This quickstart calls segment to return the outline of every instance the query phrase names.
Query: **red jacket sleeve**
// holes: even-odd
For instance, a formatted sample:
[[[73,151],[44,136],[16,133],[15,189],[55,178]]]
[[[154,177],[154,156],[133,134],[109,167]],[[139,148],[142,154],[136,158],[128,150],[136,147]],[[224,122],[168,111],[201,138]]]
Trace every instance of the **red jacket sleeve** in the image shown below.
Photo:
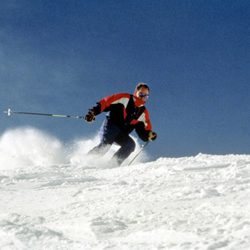
[[[119,94],[114,94],[110,96],[108,96],[100,100],[99,102],[101,106],[101,112],[105,111],[110,105],[119,103],[124,105],[125,109],[129,101],[130,95],[131,94],[123,93],[117,93]]]

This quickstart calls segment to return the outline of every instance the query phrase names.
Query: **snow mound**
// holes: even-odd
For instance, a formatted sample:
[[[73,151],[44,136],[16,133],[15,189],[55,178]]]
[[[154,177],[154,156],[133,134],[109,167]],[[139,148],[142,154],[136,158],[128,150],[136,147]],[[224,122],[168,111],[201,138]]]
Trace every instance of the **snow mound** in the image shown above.
[[[109,167],[107,159],[96,159],[94,166],[89,166],[90,162],[82,152],[86,151],[96,143],[86,140],[71,143],[69,148],[55,138],[43,132],[27,128],[8,131],[0,138],[1,165],[0,170],[0,195],[1,199],[0,214],[0,249],[144,249],[177,249],[181,250],[206,249],[210,250],[221,249],[227,250],[238,249],[248,249],[250,244],[250,205],[249,201],[250,185],[250,155],[213,155],[199,154],[193,157],[171,158],[160,158],[155,161],[144,163],[140,162],[131,166]],[[30,148],[32,144],[32,156],[24,151]],[[21,139],[27,139],[20,145]],[[47,159],[46,154],[50,154]]]

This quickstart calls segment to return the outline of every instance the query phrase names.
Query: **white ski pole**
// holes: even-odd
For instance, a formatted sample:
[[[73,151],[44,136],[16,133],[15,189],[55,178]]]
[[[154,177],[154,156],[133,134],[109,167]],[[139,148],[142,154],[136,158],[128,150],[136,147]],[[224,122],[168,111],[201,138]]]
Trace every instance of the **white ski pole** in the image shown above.
[[[17,111],[12,111],[10,108],[6,111],[3,112],[5,113],[9,116],[13,115],[11,114],[27,115],[32,115],[47,116],[57,118],[70,118],[79,119],[83,119],[83,116],[75,115],[54,114],[42,113],[29,112]]]
[[[129,167],[139,155],[143,150],[149,143],[149,141],[148,141],[143,145],[142,146],[140,150],[133,158],[132,160],[131,158],[131,160],[128,164]]]

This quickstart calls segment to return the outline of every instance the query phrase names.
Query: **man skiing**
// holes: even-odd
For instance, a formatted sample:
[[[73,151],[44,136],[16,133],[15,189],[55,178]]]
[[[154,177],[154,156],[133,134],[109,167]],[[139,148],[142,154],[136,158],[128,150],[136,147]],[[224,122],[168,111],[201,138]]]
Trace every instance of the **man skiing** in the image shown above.
[[[123,93],[114,94],[106,97],[97,102],[97,105],[90,109],[85,118],[86,122],[91,122],[95,120],[95,116],[103,112],[109,112],[101,128],[102,135],[100,144],[93,148],[88,154],[105,154],[109,149],[113,143],[119,144],[120,148],[114,155],[119,165],[135,150],[135,143],[129,134],[135,129],[139,137],[144,141],[151,141],[156,139],[157,135],[156,133],[152,131],[152,127],[149,116],[149,113],[145,106],[145,104],[149,96],[149,92],[150,90],[147,84],[143,83],[138,83],[133,94]]]

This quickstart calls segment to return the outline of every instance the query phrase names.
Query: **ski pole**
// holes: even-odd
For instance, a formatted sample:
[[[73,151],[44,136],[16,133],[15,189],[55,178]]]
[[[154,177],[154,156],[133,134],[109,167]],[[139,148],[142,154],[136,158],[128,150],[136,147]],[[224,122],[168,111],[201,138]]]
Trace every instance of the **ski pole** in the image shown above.
[[[11,114],[29,115],[33,115],[46,116],[58,118],[70,118],[79,119],[83,119],[83,116],[73,115],[54,114],[44,113],[29,112],[17,111],[12,111],[10,108],[6,111],[3,112],[5,113],[9,116],[13,115]]]
[[[140,150],[133,158],[128,164],[129,167],[139,155],[143,150],[149,143],[149,141],[148,141],[143,145],[142,146]]]

